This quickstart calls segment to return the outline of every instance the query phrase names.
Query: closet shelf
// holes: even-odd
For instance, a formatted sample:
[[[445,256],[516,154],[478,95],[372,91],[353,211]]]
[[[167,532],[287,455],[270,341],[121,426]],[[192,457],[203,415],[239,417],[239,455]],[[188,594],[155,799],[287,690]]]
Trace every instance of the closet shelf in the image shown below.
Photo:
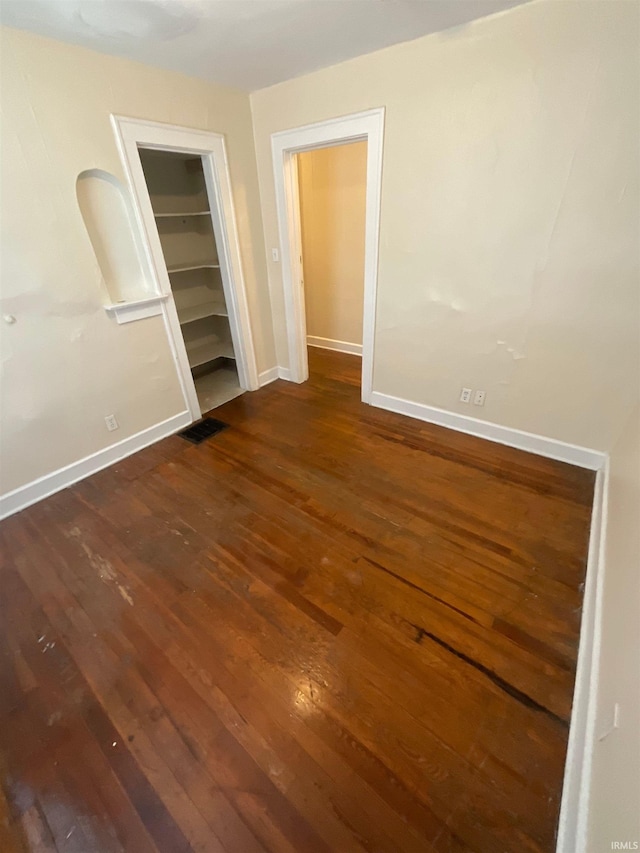
[[[186,263],[174,265],[167,265],[167,271],[169,274],[192,270],[209,268],[220,269],[220,263],[206,262],[199,262],[197,263]]]
[[[190,367],[194,368],[213,360],[222,357],[235,359],[232,343],[230,341],[210,340],[191,347],[187,346],[187,351]]]
[[[161,218],[177,218],[186,217],[201,216],[210,215],[210,210],[203,210],[201,211],[183,212],[155,213],[154,215],[156,219]]]
[[[200,319],[213,316],[228,317],[228,313],[224,303],[216,303],[211,302],[203,304],[181,308],[177,306],[177,309],[180,325],[184,325]]]
[[[170,309],[167,313],[172,335],[179,344],[180,373],[185,384],[197,394],[197,406],[191,393],[190,412],[205,412],[242,393],[231,335],[231,320],[225,297],[223,275],[226,265],[221,263],[224,247],[216,245],[217,215],[206,185],[202,157],[172,152],[141,149],[140,156],[151,201],[155,225],[162,253],[162,268],[168,275],[167,287]]]

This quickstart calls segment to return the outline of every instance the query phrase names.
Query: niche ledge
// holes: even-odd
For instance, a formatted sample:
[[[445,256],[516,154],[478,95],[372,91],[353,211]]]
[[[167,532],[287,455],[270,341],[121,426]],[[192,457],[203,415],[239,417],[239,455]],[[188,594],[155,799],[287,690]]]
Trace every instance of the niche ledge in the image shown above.
[[[151,297],[147,297],[142,299],[126,301],[104,305],[105,310],[110,316],[114,316],[118,324],[123,324],[162,314],[162,305],[167,299],[168,295],[156,295]]]

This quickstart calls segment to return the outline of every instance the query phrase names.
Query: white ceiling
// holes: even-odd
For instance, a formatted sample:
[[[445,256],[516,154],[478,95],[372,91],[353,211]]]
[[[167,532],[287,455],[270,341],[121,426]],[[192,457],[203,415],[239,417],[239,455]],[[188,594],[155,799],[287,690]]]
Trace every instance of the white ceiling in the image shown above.
[[[519,4],[525,0],[0,0],[0,19],[4,24],[115,55],[252,91],[394,44],[460,25]]]

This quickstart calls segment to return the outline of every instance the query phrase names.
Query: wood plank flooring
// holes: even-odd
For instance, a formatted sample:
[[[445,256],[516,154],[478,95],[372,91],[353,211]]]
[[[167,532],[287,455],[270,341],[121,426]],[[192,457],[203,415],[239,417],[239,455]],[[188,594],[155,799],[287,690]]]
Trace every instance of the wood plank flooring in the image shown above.
[[[364,406],[359,401],[359,359],[313,349],[310,381],[300,386],[279,381],[215,410],[232,427],[198,447],[174,436],[8,519],[1,525],[0,686],[0,851],[227,853],[351,851],[516,853],[553,851],[572,697],[593,482],[586,471]]]

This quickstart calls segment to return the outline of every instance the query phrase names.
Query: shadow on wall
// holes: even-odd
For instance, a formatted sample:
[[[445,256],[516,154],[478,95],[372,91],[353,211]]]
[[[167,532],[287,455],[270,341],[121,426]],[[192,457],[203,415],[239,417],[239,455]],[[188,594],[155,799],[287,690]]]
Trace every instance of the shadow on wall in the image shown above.
[[[131,301],[158,293],[149,269],[130,200],[120,181],[110,173],[99,169],[91,169],[79,173],[76,183],[76,195],[81,214],[103,278],[109,301],[113,304]]]

